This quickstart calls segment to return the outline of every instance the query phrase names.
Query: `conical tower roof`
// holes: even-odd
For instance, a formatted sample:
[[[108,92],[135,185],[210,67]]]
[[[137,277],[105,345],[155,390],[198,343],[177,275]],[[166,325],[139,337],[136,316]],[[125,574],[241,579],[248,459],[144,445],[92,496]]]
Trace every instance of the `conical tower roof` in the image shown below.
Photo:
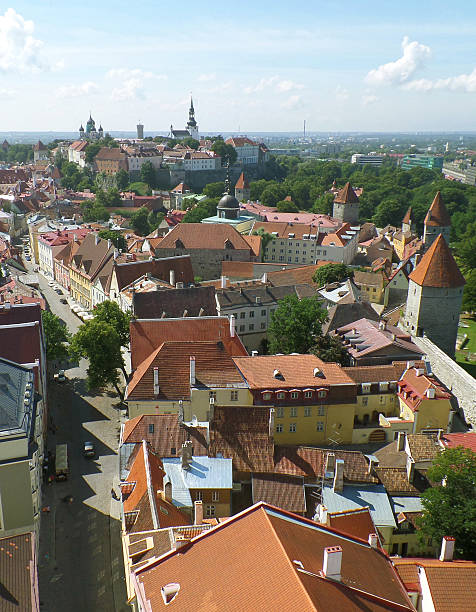
[[[440,192],[438,190],[425,218],[424,224],[430,226],[443,227],[447,227],[451,226],[451,219],[447,210],[443,202],[442,197]]]
[[[335,198],[335,202],[340,203],[358,203],[359,201],[358,197],[355,193],[350,183],[351,182],[347,182],[343,188],[338,192]]]
[[[456,263],[456,262],[443,236],[440,233],[437,238],[422,258],[416,267],[409,276],[409,279],[421,286],[443,288],[454,288],[463,287],[466,282]]]
[[[244,175],[244,172],[242,172],[239,177],[237,182],[235,186],[235,188],[240,189],[247,189],[249,188],[249,184]]]
[[[412,207],[409,207],[403,219],[402,223],[410,225],[412,221]]]

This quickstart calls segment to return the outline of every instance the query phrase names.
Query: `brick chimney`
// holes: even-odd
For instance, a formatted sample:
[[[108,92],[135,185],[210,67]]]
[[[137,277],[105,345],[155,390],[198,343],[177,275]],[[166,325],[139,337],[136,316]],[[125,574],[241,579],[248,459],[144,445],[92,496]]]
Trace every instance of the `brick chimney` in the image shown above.
[[[182,469],[190,469],[192,462],[192,441],[187,441],[182,445],[181,456],[181,465]]]
[[[452,561],[453,559],[455,543],[455,538],[450,536],[444,536],[442,540],[442,544],[439,559],[441,561]]]
[[[369,533],[368,540],[369,544],[372,548],[376,548],[378,544],[378,535],[375,533],[371,533],[370,535]]]
[[[323,567],[322,571],[325,577],[337,581],[341,580],[342,546],[333,546],[331,547],[325,547],[324,552]]]
[[[202,501],[194,501],[194,523],[195,525],[199,525],[203,524],[203,505]]]
[[[344,465],[344,460],[340,459],[336,459],[335,466],[335,471],[333,489],[336,492],[342,492],[343,490]]]

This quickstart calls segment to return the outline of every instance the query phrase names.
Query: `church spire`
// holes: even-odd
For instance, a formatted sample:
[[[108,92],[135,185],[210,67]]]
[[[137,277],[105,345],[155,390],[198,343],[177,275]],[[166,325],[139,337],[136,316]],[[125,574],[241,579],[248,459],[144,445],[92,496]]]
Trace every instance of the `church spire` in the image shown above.
[[[226,172],[225,185],[224,195],[230,195],[231,188],[230,175],[230,167],[229,158],[227,158],[226,168]]]

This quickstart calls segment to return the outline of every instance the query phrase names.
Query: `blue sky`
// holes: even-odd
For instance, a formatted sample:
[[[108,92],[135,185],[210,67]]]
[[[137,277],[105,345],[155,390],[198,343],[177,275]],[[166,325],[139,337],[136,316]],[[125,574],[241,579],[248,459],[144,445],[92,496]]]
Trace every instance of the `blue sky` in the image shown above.
[[[0,130],[74,130],[87,120],[89,109],[106,130],[133,130],[139,118],[148,130],[166,130],[171,124],[180,129],[186,121],[189,95],[193,92],[200,131],[292,131],[301,130],[304,118],[310,131],[337,131],[476,130],[475,104],[476,83],[476,3],[465,0],[459,2],[421,1],[322,0],[211,2],[165,2],[161,0],[60,2],[55,0],[17,0],[11,8],[0,8]]]

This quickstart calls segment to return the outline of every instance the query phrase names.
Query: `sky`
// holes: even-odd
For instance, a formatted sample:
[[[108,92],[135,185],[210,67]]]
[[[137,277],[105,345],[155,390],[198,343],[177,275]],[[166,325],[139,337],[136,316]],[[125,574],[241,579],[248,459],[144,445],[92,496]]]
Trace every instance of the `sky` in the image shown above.
[[[307,131],[476,131],[476,1],[374,0],[241,0],[237,2],[138,0],[83,0],[77,3],[52,0],[17,0],[10,6],[0,4],[0,131],[75,131],[90,115],[106,130],[133,131],[139,119],[145,126],[145,132],[185,128],[190,98],[192,92],[200,132],[300,131],[306,119]]]

